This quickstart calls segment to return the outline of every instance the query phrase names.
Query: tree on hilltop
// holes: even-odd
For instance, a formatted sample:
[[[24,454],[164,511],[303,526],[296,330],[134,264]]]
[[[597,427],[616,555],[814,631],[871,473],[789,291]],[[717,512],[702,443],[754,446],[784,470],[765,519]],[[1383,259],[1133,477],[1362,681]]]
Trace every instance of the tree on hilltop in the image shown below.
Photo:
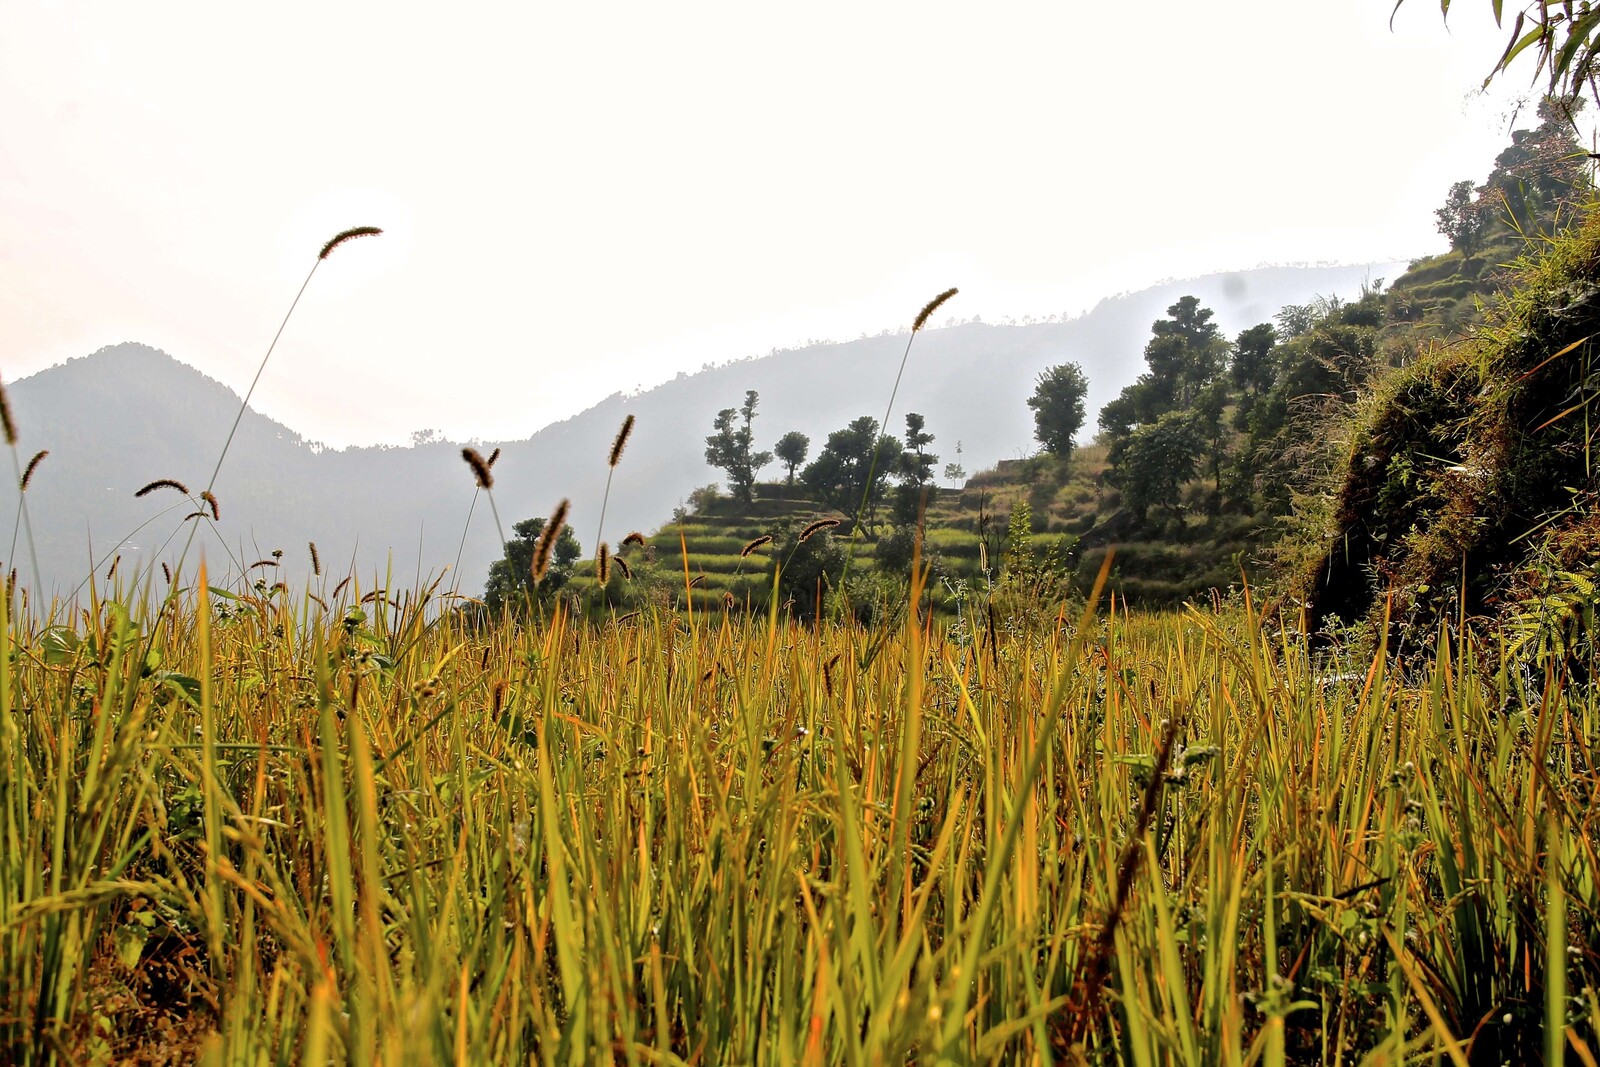
[[[932,504],[939,492],[935,479],[935,468],[939,457],[925,448],[935,440],[934,435],[926,432],[924,415],[912,412],[906,414],[905,450],[900,457],[900,473],[904,481],[895,490],[891,521],[902,526],[914,524],[924,507]]]
[[[860,416],[843,429],[831,433],[822,452],[801,474],[801,480],[820,502],[844,512],[854,513],[866,497],[868,515],[882,498],[889,476],[898,468],[902,450],[901,443],[890,435],[880,435],[878,421],[870,416]],[[868,484],[869,471],[871,479],[870,492]]]
[[[714,419],[715,433],[707,437],[705,457],[707,464],[722,469],[727,475],[731,493],[740,504],[749,505],[753,500],[753,488],[758,470],[772,462],[773,454],[767,451],[754,452],[752,424],[759,398],[756,390],[748,390],[743,404],[739,409],[723,408]],[[742,415],[742,422],[735,423]]]
[[[787,484],[794,484],[796,470],[805,464],[809,451],[810,437],[798,431],[787,432],[776,442],[774,449],[777,459],[787,467]]]
[[[1461,180],[1452,185],[1443,206],[1435,210],[1437,230],[1450,240],[1452,249],[1460,251],[1465,259],[1471,259],[1482,246],[1492,218],[1483,200],[1478,197],[1470,180]]]
[[[1154,423],[1172,411],[1189,411],[1209,385],[1228,369],[1229,343],[1220,336],[1211,309],[1201,307],[1196,296],[1185,296],[1167,309],[1168,317],[1152,324],[1152,337],[1145,347],[1144,355],[1148,370],[1100,410],[1099,423],[1109,443],[1108,460],[1115,469],[1120,463],[1128,441],[1137,428]]]
[[[906,431],[904,442],[905,450],[901,457],[901,471],[907,482],[919,490],[932,482],[934,469],[939,457],[926,451],[926,446],[935,440],[935,436],[925,431],[925,418],[921,413],[912,412],[905,415]]]
[[[1034,412],[1035,437],[1048,452],[1062,459],[1070,457],[1076,435],[1084,423],[1088,380],[1077,363],[1064,363],[1039,374],[1034,394],[1026,402]]]

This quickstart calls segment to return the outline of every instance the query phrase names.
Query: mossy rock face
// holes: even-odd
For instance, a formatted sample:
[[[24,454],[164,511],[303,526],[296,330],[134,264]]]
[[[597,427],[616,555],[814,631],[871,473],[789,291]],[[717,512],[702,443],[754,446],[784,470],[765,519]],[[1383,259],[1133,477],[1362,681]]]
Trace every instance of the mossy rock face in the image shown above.
[[[1431,627],[1443,613],[1464,609],[1472,615],[1507,611],[1514,575],[1584,517],[1597,487],[1589,452],[1600,387],[1600,212],[1590,208],[1584,224],[1519,266],[1518,283],[1491,309],[1472,337],[1435,348],[1413,363],[1385,377],[1358,410],[1337,495],[1331,537],[1318,565],[1302,582],[1313,626],[1321,628],[1332,618],[1379,621],[1387,610],[1392,624]]]

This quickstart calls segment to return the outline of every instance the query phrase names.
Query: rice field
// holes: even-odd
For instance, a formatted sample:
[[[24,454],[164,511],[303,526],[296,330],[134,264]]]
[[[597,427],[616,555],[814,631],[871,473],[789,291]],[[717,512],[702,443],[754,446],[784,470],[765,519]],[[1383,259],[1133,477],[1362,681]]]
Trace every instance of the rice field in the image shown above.
[[[918,1063],[1348,1064],[1593,1062],[1600,1047],[1600,890],[1595,883],[1600,709],[1587,682],[1496,672],[1497,651],[1446,633],[1428,656],[1406,661],[1308,644],[1246,601],[1161,616],[1091,610],[1030,628],[979,609],[951,618],[908,611],[884,626],[802,625],[776,613],[644,611],[591,623],[556,610],[534,623],[487,625],[424,593],[368,599],[357,581],[321,598],[200,573],[128,577],[44,622],[9,599],[0,687],[0,1059],[6,1062],[831,1064]]]

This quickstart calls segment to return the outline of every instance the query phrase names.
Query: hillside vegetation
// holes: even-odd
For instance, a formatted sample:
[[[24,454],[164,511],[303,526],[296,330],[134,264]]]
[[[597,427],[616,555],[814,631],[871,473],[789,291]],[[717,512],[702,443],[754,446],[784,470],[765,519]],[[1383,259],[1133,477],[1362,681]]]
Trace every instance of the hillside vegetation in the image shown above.
[[[1385,617],[1426,628],[1451,604],[1470,615],[1487,612],[1514,626],[1514,641],[1560,651],[1586,639],[1593,626],[1596,532],[1593,400],[1596,395],[1593,340],[1600,332],[1594,297],[1600,292],[1600,216],[1590,215],[1585,224],[1521,265],[1518,283],[1465,343],[1436,348],[1384,381],[1362,404],[1353,423],[1348,463],[1342,472],[1329,544],[1308,581],[1314,622],[1333,615],[1352,621]]]
[[[761,486],[759,505],[700,490],[690,520],[661,526],[653,539],[680,559],[689,546],[688,595],[764,610],[771,598],[773,568],[738,554],[743,544],[831,514],[849,539],[848,560],[809,575],[862,617],[901,596],[914,552],[930,567],[932,605],[954,611],[973,588],[991,592],[1008,577],[1084,590],[1112,554],[1111,593],[1132,605],[1167,607],[1288,576],[1285,588],[1310,600],[1312,621],[1362,619],[1384,586],[1398,582],[1401,613],[1428,620],[1460,583],[1444,555],[1474,575],[1473,611],[1490,595],[1556,597],[1556,605],[1534,609],[1544,630],[1587,626],[1593,600],[1578,556],[1590,542],[1572,517],[1588,510],[1588,417],[1587,239],[1571,229],[1589,185],[1570,123],[1582,100],[1541,102],[1535,129],[1518,129],[1482,187],[1459,182],[1436,215],[1453,251],[1413,262],[1386,292],[1375,279],[1353,301],[1332,297],[1284,308],[1229,340],[1197,297],[1182,296],[1153,323],[1143,353],[1146,370],[1100,409],[1094,446],[1076,448],[1069,429],[1038,424],[1044,450],[1028,460],[1005,461],[949,489],[933,478],[938,425],[911,414],[904,441],[883,433],[876,470],[902,476],[899,488],[856,481],[839,493],[814,461],[795,487]],[[847,443],[863,469],[881,427],[864,415],[829,437],[829,449]],[[605,604],[671,603],[660,582],[644,598],[614,580]],[[1496,486],[1493,465],[1524,464],[1537,488]],[[1536,546],[1542,563],[1515,582],[1489,582],[1485,568],[1515,569]],[[751,455],[756,392],[751,391],[741,426]],[[1527,363],[1559,350],[1564,357],[1547,369]],[[1069,363],[1055,369],[1082,383],[1081,369]],[[1528,543],[1527,530],[1548,527],[1547,536]],[[1498,458],[1465,460],[1468,451],[1493,452]],[[1481,514],[1491,496],[1503,518]],[[1538,413],[1550,423],[1511,426]],[[1552,478],[1565,487],[1565,499],[1551,497]],[[1412,611],[1420,589],[1426,610]]]

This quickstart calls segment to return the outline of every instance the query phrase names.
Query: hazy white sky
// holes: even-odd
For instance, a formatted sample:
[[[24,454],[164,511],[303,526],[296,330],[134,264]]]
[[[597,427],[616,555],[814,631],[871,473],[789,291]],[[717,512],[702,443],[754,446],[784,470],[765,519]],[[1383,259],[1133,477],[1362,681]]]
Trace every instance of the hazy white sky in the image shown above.
[[[1431,215],[1453,180],[1485,178],[1531,68],[1485,95],[1476,91],[1503,43],[1484,3],[1459,4],[1447,29],[1431,0],[1409,0],[1389,29],[1392,0],[1149,0],[1139,3],[537,3],[278,2],[266,5],[116,0],[7,0],[0,8],[0,370],[8,380],[125,339],[153,344],[241,391],[322,242],[350,225],[382,225],[387,235],[347,245],[322,266],[263,379],[255,407],[331,445],[403,440],[425,426],[458,438],[522,437],[613,392],[651,385],[706,363],[905,325],[929,296],[960,285],[950,313],[987,319],[1081,311],[1101,297],[1167,278],[1271,263],[1397,259],[1443,249]]]

